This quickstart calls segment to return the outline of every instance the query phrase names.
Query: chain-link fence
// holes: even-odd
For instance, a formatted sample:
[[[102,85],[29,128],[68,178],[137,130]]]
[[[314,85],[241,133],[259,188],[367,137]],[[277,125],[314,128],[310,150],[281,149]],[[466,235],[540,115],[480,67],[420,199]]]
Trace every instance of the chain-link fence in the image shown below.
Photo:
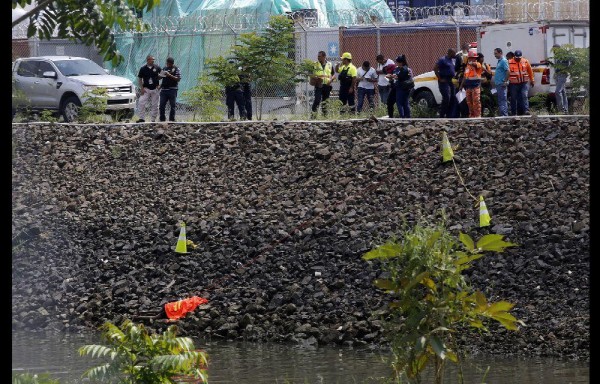
[[[359,67],[363,61],[370,61],[374,66],[376,54],[381,53],[388,59],[405,53],[415,75],[431,71],[434,63],[450,47],[459,49],[461,43],[477,41],[477,27],[484,23],[497,22],[508,23],[541,20],[589,20],[589,0],[577,0],[568,2],[551,0],[538,2],[506,1],[500,4],[460,5],[392,9],[395,21],[389,22],[389,18],[378,9],[326,12],[310,12],[306,10],[288,14],[295,21],[295,61],[299,63],[306,59],[316,60],[318,51],[324,50],[331,61],[338,62],[341,52],[352,52],[354,64]],[[270,15],[227,13],[181,17],[167,16],[144,18],[150,29],[144,33],[116,30],[115,35],[118,48],[125,59],[119,66],[111,69],[111,73],[129,78],[137,84],[137,73],[148,54],[154,55],[161,66],[166,58],[171,55],[182,72],[178,102],[178,119],[189,120],[198,116],[183,93],[196,86],[199,75],[203,73],[206,60],[220,55],[227,56],[234,45],[239,43],[242,33],[264,30],[268,25]],[[306,82],[295,84],[288,81],[287,85],[277,85],[265,90],[265,95],[260,104],[262,119],[308,116],[313,98],[313,87]],[[87,57],[97,62],[102,60],[95,49],[61,39],[53,40],[24,39],[25,29],[14,28],[13,33],[13,58],[41,55],[70,55]],[[259,103],[253,102],[253,116],[258,116]],[[338,82],[333,82],[332,100],[337,94]]]

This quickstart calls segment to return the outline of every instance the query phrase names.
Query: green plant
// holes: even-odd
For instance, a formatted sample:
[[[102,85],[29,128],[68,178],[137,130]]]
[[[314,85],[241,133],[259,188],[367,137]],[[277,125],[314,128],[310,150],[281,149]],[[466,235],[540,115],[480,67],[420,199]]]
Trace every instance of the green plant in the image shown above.
[[[508,330],[518,330],[518,324],[525,325],[508,312],[515,306],[507,301],[488,302],[484,294],[469,285],[462,272],[471,267],[474,261],[484,256],[487,251],[503,252],[505,248],[517,245],[504,241],[502,235],[494,234],[485,235],[476,242],[467,235],[460,232],[458,243],[442,224],[432,227],[416,226],[405,233],[402,240],[392,239],[363,255],[363,260],[380,260],[383,271],[390,277],[375,280],[374,285],[392,296],[390,307],[391,319],[386,323],[393,354],[392,366],[396,380],[406,379],[410,383],[420,383],[422,373],[429,363],[433,364],[435,384],[442,383],[445,363],[449,360],[460,364],[460,354],[457,335],[470,327],[480,331],[490,332],[484,323],[490,320],[497,321]]]
[[[232,48],[232,54],[237,59],[239,67],[248,75],[248,81],[253,82],[258,96],[258,119],[262,120],[262,108],[265,96],[269,88],[288,89],[294,89],[289,85],[293,85],[295,81],[301,81],[297,77],[296,65],[293,58],[295,50],[294,29],[293,21],[285,15],[271,16],[267,29],[260,35],[255,32],[240,34],[240,43]]]
[[[41,112],[40,116],[40,120],[53,123],[51,122],[56,122],[58,121],[58,117],[57,119],[55,112],[45,109]]]
[[[192,88],[182,93],[182,95],[193,109],[193,120],[195,120],[198,113],[201,121],[220,121],[223,117],[223,111],[221,110],[223,94],[223,88],[209,77],[206,73],[202,73],[199,77],[196,85]],[[231,71],[231,77],[236,76],[235,72],[235,68],[230,68],[230,65],[224,66]],[[220,58],[213,62],[217,63],[221,62]],[[217,74],[217,70],[212,72]],[[222,78],[225,82],[227,78]]]
[[[409,105],[411,112],[411,118],[435,118],[438,116],[438,112],[436,108],[432,108],[418,104],[411,100],[410,99]],[[397,115],[397,112],[394,113]]]
[[[52,379],[50,375],[46,373],[41,374],[21,373],[17,374],[13,373],[12,378],[12,384],[60,384],[60,381],[56,379]]]
[[[99,87],[84,92],[83,97],[86,98],[85,101],[79,110],[78,119],[83,122],[102,122],[104,119],[104,114],[107,107],[108,93],[107,88]]]
[[[113,158],[117,159],[121,157],[122,153],[122,149],[120,146],[116,146],[116,145],[111,147],[111,153],[113,157]]]
[[[186,382],[207,383],[207,355],[203,352],[196,350],[191,338],[183,337],[177,337],[177,326],[170,325],[162,335],[150,334],[143,325],[137,325],[126,319],[119,328],[108,321],[102,327],[102,338],[108,345],[85,345],[79,349],[80,356],[88,355],[109,360],[107,362],[86,371],[82,376],[94,380],[115,380],[119,383],[147,384],[172,383],[178,379]]]
[[[160,0],[12,0],[12,10],[19,6],[27,9],[23,15],[14,19],[11,24],[13,28],[24,20],[30,19],[26,37],[30,38],[36,35],[39,39],[64,38],[91,46],[95,46],[106,61],[112,61],[113,66],[119,64],[124,58],[116,48],[113,30],[117,26],[123,30],[133,30],[140,32],[147,30],[147,25],[137,17],[136,12],[149,11],[160,3]],[[25,7],[32,4],[32,7]]]

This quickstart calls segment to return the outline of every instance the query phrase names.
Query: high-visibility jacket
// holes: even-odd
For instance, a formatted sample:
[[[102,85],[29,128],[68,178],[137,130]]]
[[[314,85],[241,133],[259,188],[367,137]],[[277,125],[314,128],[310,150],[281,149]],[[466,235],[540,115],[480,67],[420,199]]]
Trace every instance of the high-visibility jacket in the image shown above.
[[[470,89],[475,88],[480,86],[481,82],[482,67],[481,63],[471,60],[466,64],[464,71],[464,83],[463,85],[465,89]]]
[[[202,305],[208,303],[208,299],[197,297],[199,296],[194,296],[189,298],[173,302],[169,302],[164,305],[165,311],[168,318],[172,320],[176,320],[184,316],[188,312],[194,311],[197,306]]]
[[[326,62],[324,66],[318,61],[317,60],[316,65],[317,69],[315,70],[314,75],[318,77],[323,76],[322,78],[324,86],[329,84],[331,80],[331,76],[333,72],[332,64],[330,62]]]
[[[521,58],[520,61],[517,61],[513,58],[509,60],[509,82],[512,84],[518,84],[530,82],[534,82],[534,76],[532,68],[528,60],[524,58]]]

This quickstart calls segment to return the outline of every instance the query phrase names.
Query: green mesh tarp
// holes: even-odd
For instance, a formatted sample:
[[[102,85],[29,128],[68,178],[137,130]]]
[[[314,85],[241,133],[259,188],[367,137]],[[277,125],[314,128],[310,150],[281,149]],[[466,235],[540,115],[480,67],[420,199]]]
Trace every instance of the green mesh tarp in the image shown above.
[[[162,0],[160,5],[142,15],[143,20],[151,25],[151,31],[143,33],[116,33],[117,47],[125,59],[120,65],[112,69],[115,74],[129,78],[137,84],[137,75],[139,68],[144,65],[147,54],[155,55],[157,65],[164,66],[167,57],[172,55],[182,74],[182,79],[179,85],[179,94],[195,86],[199,75],[203,69],[205,59],[221,55],[226,56],[242,32],[259,31],[267,26],[270,16],[307,11],[306,15],[315,16],[319,27],[334,27],[368,23],[373,14],[378,23],[395,23],[394,17],[384,0],[293,0],[289,1],[271,0]]]

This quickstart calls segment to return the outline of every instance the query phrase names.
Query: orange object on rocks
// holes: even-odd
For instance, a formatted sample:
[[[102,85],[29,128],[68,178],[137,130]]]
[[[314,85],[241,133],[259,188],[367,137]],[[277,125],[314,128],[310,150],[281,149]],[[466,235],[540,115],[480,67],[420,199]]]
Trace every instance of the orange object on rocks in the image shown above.
[[[202,305],[208,303],[207,299],[196,296],[193,297],[173,302],[165,303],[165,312],[167,316],[170,320],[177,320],[184,316],[187,313],[195,310],[197,306]]]

